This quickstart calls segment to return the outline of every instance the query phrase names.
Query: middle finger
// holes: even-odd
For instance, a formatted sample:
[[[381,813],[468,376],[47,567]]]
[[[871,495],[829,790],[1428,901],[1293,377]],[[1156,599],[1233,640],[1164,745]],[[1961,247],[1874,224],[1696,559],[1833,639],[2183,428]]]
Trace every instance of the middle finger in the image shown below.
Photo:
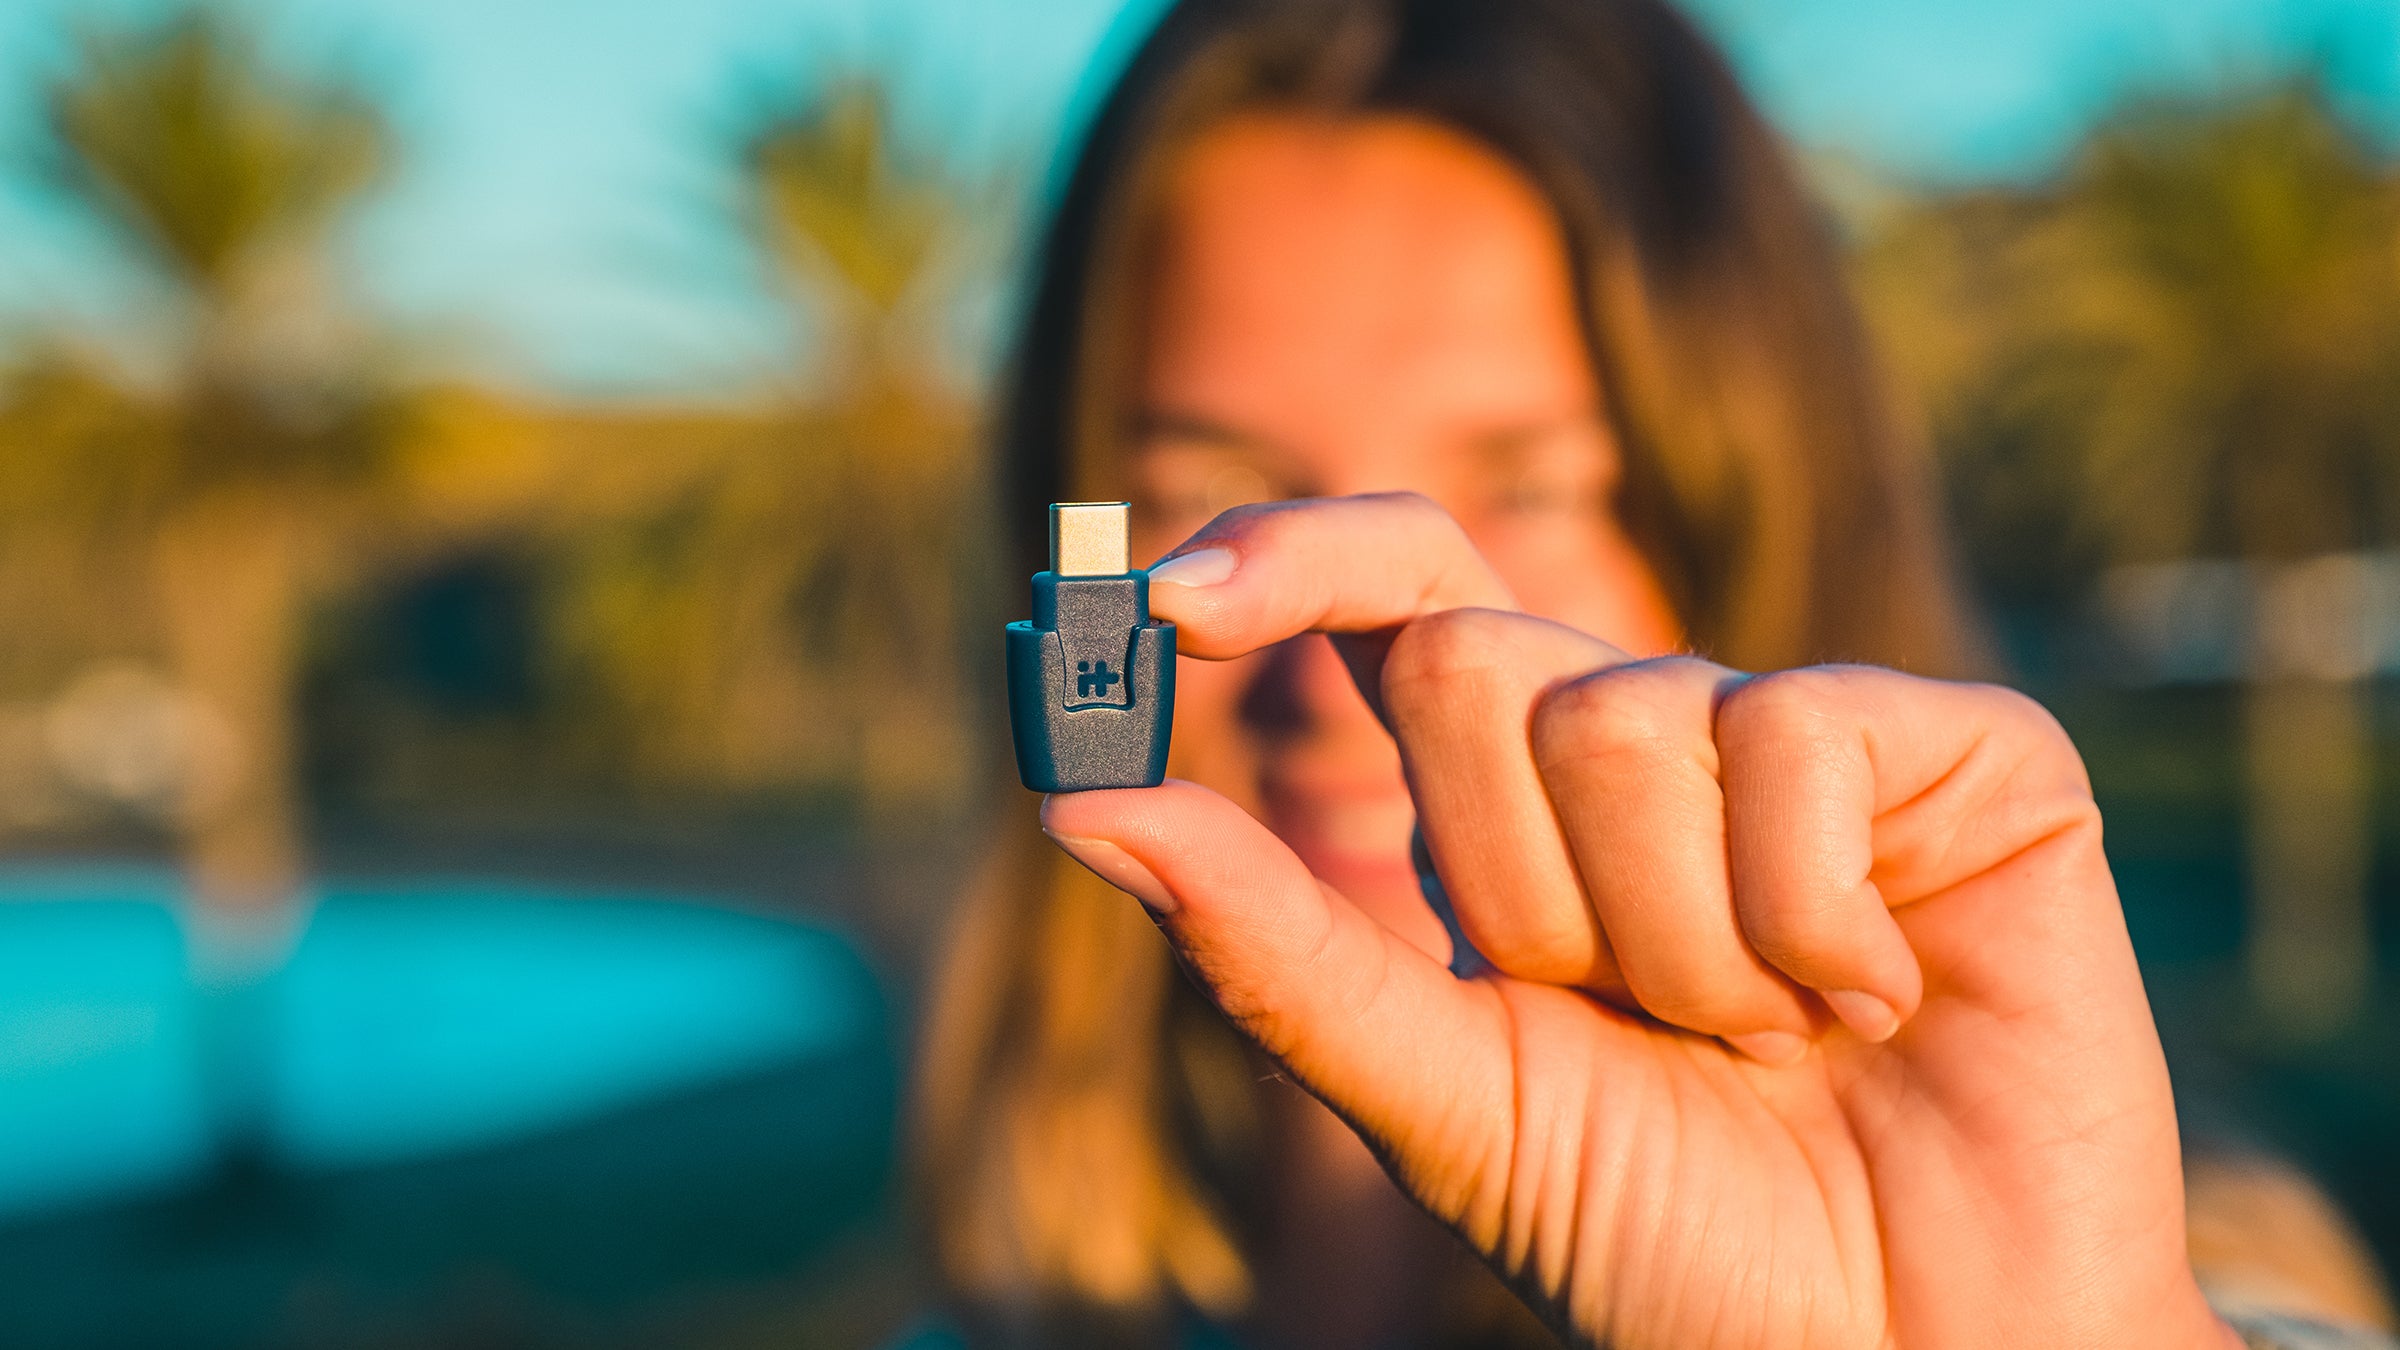
[[[1624,992],[1604,934],[1591,908],[1532,757],[1531,716],[1545,689],[1592,669],[1624,662],[1625,653],[1581,632],[1528,615],[1485,609],[1452,609],[1418,618],[1398,631],[1384,660],[1380,690],[1387,723],[1398,743],[1423,838],[1461,933],[1492,966],[1513,977],[1619,995]]]

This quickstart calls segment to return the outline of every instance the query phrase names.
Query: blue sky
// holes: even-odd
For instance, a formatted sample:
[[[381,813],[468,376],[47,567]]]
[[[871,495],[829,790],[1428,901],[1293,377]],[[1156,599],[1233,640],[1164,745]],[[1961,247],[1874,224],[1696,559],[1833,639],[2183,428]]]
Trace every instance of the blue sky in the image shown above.
[[[727,180],[710,153],[743,80],[772,80],[827,52],[889,62],[899,71],[910,116],[963,157],[1048,152],[1079,99],[1160,0],[298,0],[233,0],[258,14],[291,60],[341,63],[367,72],[393,102],[407,163],[355,223],[347,253],[360,299],[419,341],[493,379],[567,390],[655,393],[737,388],[788,359],[794,337],[727,227]],[[2317,50],[2335,51],[2338,84],[2376,124],[2400,133],[2400,5],[2391,0],[1692,0],[1779,122],[1802,144],[1852,154],[1899,176],[1953,180],[2038,173],[2122,90],[2236,77]],[[151,298],[110,263],[109,242],[16,176],[0,185],[0,325],[81,324],[103,332],[137,328]],[[153,0],[0,0],[0,146],[20,159],[32,137],[37,74],[57,60],[62,23],[80,14],[120,13]]]

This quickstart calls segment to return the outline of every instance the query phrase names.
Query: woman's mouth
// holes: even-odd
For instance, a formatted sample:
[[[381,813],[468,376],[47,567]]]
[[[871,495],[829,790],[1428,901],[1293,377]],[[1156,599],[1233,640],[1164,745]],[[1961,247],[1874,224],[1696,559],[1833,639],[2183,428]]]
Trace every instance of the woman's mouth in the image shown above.
[[[1398,885],[1414,893],[1414,875],[1409,856],[1409,842],[1415,819],[1413,804],[1396,772],[1387,778],[1327,782],[1271,773],[1262,788],[1266,822],[1320,878],[1354,899],[1365,900],[1364,892]]]
[[[1289,845],[1315,876],[1409,943],[1439,961],[1448,962],[1452,944],[1441,922],[1424,900],[1409,851],[1416,813],[1395,762],[1388,774],[1371,777],[1313,777],[1270,770],[1261,786],[1265,823]]]

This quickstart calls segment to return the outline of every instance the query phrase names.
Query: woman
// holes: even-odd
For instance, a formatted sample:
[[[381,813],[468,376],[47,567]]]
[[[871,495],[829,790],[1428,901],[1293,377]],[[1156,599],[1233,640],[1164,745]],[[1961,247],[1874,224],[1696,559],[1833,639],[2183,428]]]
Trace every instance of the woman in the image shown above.
[[[1010,520],[1029,526],[1050,499],[1130,496],[1159,614],[1182,627],[1174,774],[1165,789],[1052,798],[1042,824],[1073,862],[1018,831],[965,915],[933,1009],[921,1097],[924,1178],[939,1258],[973,1334],[996,1344],[1171,1345],[1210,1326],[1263,1345],[1542,1344],[1545,1332],[1460,1250],[1460,1239],[1555,1331],[1609,1346],[2234,1345],[2187,1260],[2174,1108],[2073,748],[2037,708],[2006,691],[1926,680],[1975,665],[1912,456],[1886,416],[1828,248],[1778,146],[1706,43],[1658,0],[1187,0],[1165,18],[1096,120],[1045,247],[1006,432]],[[1447,893],[1454,932],[1425,904],[1423,881]]]

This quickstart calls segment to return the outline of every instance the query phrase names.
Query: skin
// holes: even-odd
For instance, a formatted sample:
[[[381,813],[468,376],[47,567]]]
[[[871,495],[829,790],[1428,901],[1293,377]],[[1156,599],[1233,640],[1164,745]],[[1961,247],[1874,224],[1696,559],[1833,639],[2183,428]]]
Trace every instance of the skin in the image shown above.
[[[1615,1347],[2236,1346],[2200,1297],[2186,1262],[2178,1143],[2166,1072],[2100,845],[2100,821],[2074,747],[2037,705],[2011,692],[1846,666],[1747,676],[1687,655],[1656,579],[1606,509],[1617,470],[1556,227],[1531,186],[1468,140],[1417,122],[1254,117],[1212,131],[1178,165],[1153,293],[1134,484],[1151,548],[1174,547],[1153,576],[1153,609],[1180,626],[1179,779],[1157,789],[1060,795],[1045,803],[1044,828],[1076,858],[1144,903],[1199,984],[1243,1031],[1364,1139],[1402,1193],[1469,1242],[1572,1340]],[[1308,1125],[1291,1126],[1289,1176],[1368,1230],[1382,1214]],[[1457,979],[1406,855],[1417,822],[1463,929],[1493,969]]]

